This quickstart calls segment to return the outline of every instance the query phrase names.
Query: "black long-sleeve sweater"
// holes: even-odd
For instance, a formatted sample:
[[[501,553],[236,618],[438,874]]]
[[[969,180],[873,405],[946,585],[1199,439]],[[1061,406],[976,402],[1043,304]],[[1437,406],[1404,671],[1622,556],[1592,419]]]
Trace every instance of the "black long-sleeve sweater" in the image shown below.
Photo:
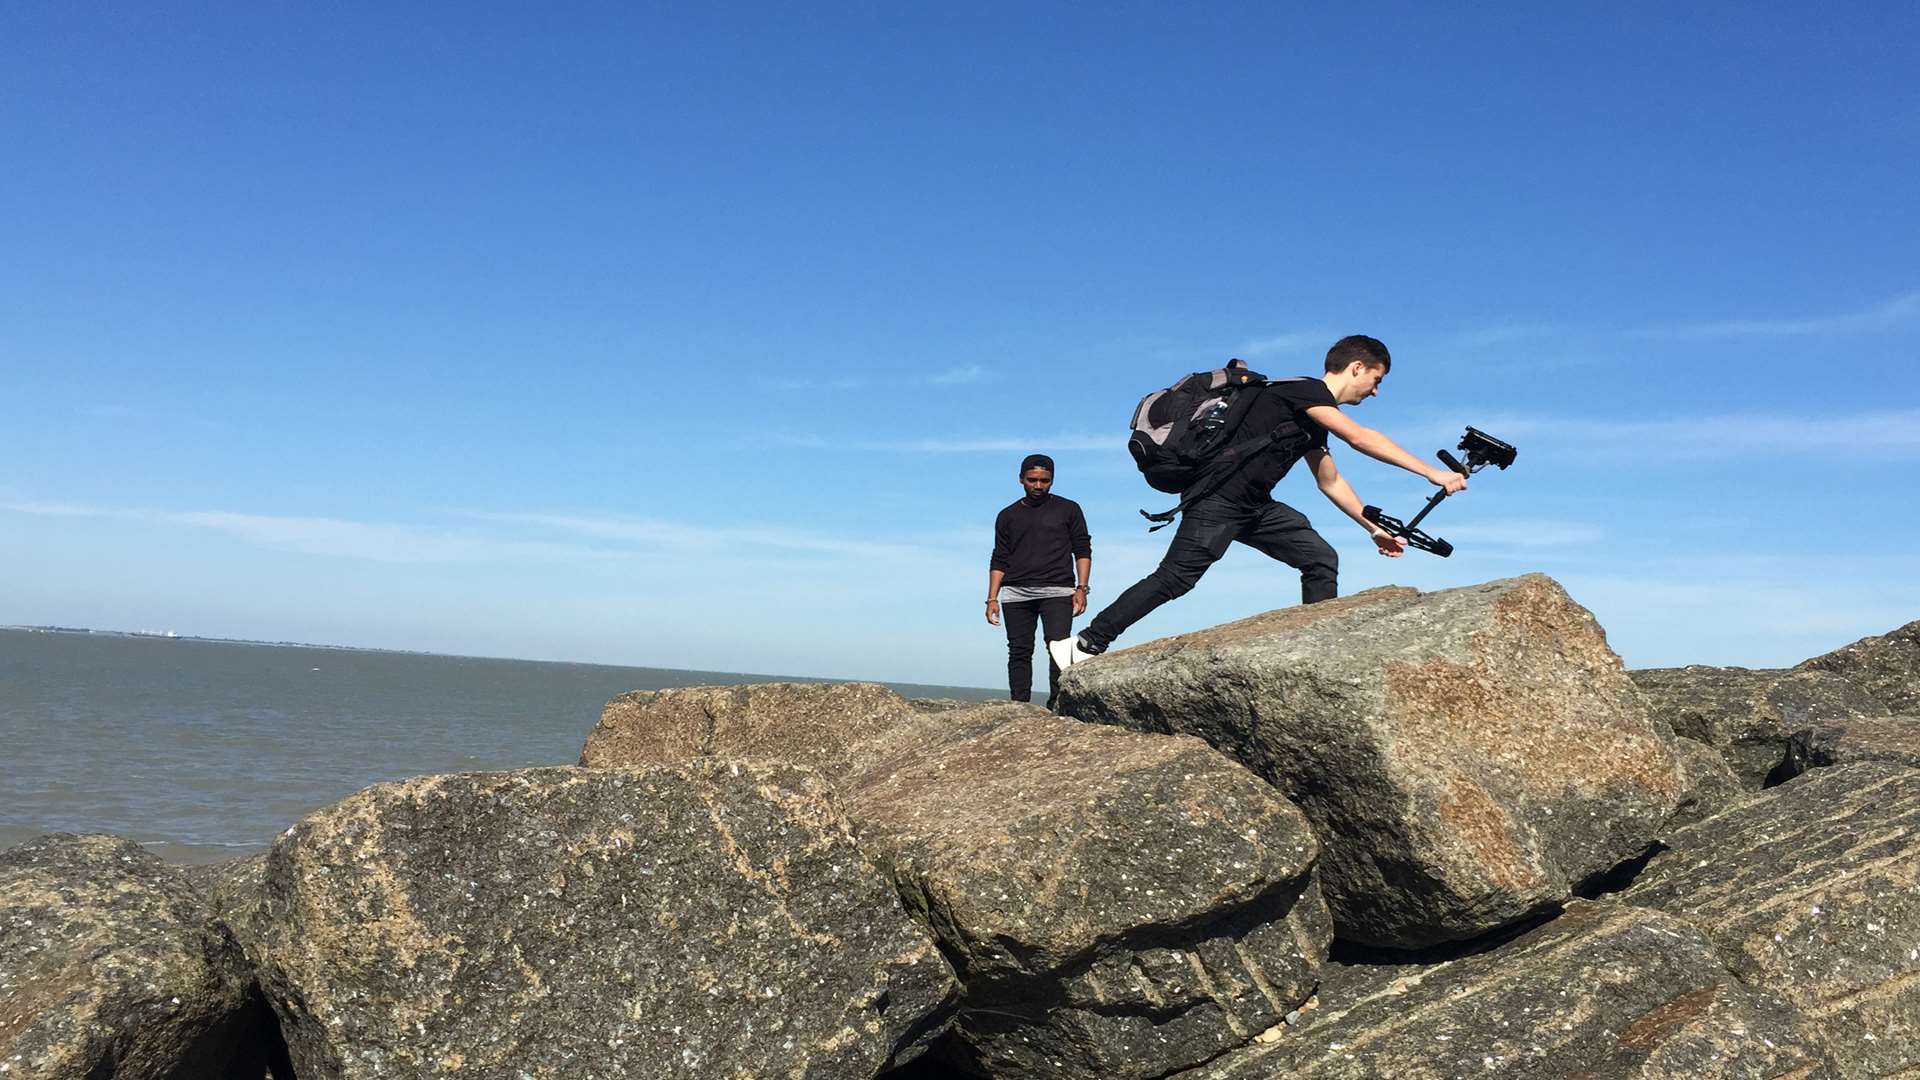
[[[1090,536],[1081,507],[1072,500],[1050,494],[1036,506],[1023,498],[999,511],[995,524],[995,544],[990,561],[990,569],[1004,571],[1003,586],[1075,586],[1074,559],[1091,556]]]

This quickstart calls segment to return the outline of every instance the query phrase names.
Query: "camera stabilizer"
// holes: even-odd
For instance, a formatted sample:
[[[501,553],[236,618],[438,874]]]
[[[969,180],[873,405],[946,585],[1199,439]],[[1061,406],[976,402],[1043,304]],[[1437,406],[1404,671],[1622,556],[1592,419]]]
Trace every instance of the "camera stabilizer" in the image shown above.
[[[1517,453],[1513,446],[1469,426],[1457,447],[1467,456],[1464,464],[1443,448],[1436,456],[1450,468],[1462,475],[1470,475],[1489,465],[1494,465],[1503,470],[1513,463]],[[1403,522],[1382,512],[1377,506],[1364,506],[1363,516],[1369,521],[1402,540],[1409,546],[1424,550],[1444,558],[1450,556],[1454,548],[1449,542],[1422,532],[1417,526],[1449,493],[1443,489],[1431,497],[1425,506],[1412,520]]]

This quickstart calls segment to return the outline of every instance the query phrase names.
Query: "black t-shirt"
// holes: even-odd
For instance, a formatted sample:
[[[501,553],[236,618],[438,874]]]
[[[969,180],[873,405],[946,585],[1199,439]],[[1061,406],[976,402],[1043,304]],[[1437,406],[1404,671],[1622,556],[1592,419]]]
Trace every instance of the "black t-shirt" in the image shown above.
[[[1308,438],[1310,447],[1323,449],[1327,446],[1328,431],[1308,416],[1305,410],[1314,406],[1337,406],[1336,398],[1319,377],[1275,381],[1256,391],[1257,397],[1250,405],[1235,435],[1236,444],[1262,438],[1283,422],[1291,418]],[[1250,459],[1229,477],[1216,494],[1240,501],[1257,502],[1271,497],[1271,491],[1299,457],[1297,441],[1283,441],[1267,448]]]

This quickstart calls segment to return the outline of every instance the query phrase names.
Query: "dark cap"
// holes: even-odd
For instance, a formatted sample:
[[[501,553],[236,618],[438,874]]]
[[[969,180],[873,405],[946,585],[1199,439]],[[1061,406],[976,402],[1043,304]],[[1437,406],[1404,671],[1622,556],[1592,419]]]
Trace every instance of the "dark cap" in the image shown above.
[[[1044,469],[1051,474],[1056,470],[1052,458],[1044,454],[1035,453],[1027,456],[1021,463],[1018,475],[1024,476],[1026,472],[1036,467]]]

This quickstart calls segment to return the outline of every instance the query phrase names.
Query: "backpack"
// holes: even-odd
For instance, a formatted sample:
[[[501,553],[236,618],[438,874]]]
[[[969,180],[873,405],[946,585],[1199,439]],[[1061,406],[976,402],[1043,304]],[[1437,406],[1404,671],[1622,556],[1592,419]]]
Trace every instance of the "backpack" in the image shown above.
[[[1150,487],[1162,492],[1178,495],[1192,486],[1216,454],[1229,444],[1253,395],[1241,391],[1266,385],[1266,379],[1235,358],[1224,368],[1190,374],[1167,388],[1151,392],[1141,399],[1134,413],[1128,450]]]
[[[1247,460],[1276,442],[1298,442],[1297,452],[1305,451],[1305,436],[1291,420],[1271,432],[1260,432],[1245,440],[1237,438],[1244,415],[1256,396],[1248,391],[1269,385],[1269,379],[1249,369],[1244,360],[1232,359],[1224,368],[1190,374],[1167,388],[1147,394],[1136,407],[1127,449],[1150,487],[1169,494],[1190,493],[1175,508],[1156,515],[1140,511],[1148,520],[1158,522],[1149,532],[1162,528],[1190,503],[1211,493]]]

